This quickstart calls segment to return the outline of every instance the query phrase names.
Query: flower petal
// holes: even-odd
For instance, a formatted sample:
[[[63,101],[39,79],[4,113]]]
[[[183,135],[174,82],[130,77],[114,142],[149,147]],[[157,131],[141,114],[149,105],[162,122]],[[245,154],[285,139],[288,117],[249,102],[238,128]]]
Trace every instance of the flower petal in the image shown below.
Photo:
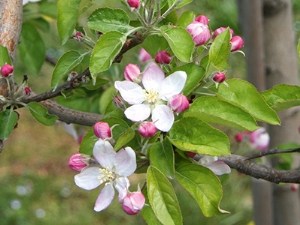
[[[80,173],[74,176],[74,180],[76,185],[81,188],[87,190],[91,190],[101,185],[101,179],[98,178],[101,178],[101,174],[99,170],[99,167],[88,167],[80,172]]]
[[[162,99],[167,101],[168,100],[173,96],[180,93],[183,89],[186,81],[187,75],[184,71],[177,71],[175,72],[164,79],[161,84],[159,92],[160,96]]]
[[[145,102],[145,90],[140,86],[136,83],[129,81],[116,81],[115,83],[115,87],[120,93],[123,99],[130,104],[138,104],[143,102],[144,100]]]
[[[95,143],[93,150],[93,155],[97,161],[98,161],[101,166],[107,169],[112,170],[113,166],[114,166],[116,153],[109,141],[108,141],[100,139]]]
[[[137,122],[143,121],[149,117],[151,113],[151,109],[150,109],[149,105],[145,104],[138,104],[131,106],[124,111],[125,115],[128,119],[132,121]]]
[[[115,167],[115,171],[118,175],[126,177],[130,175],[135,171],[137,166],[136,161],[136,155],[134,150],[130,147],[126,147],[126,148],[119,151],[116,156]]]
[[[211,171],[217,175],[229,174],[231,171],[230,167],[228,165],[221,161],[216,161],[214,162],[206,165],[202,165],[204,166],[211,170]]]
[[[162,81],[163,81],[165,77],[164,73],[161,69],[157,64],[152,62],[148,66],[145,70],[143,74],[142,82],[145,89],[149,91],[149,90],[153,90],[158,91]]]
[[[152,120],[156,128],[162,131],[166,132],[170,130],[174,122],[174,116],[173,112],[169,106],[165,105],[158,105],[153,109],[152,114]]]
[[[106,183],[104,187],[101,191],[96,201],[94,208],[94,210],[98,212],[101,211],[106,208],[110,205],[114,197],[115,192],[112,184],[110,183]]]
[[[122,203],[124,198],[125,198],[128,192],[128,189],[130,185],[129,180],[125,177],[120,177],[115,180],[115,187],[117,190],[119,194],[119,202]]]

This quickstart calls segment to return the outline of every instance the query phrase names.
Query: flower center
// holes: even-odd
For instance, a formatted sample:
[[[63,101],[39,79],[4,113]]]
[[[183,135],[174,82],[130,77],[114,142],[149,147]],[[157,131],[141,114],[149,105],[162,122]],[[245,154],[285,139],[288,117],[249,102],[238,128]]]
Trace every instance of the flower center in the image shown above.
[[[160,94],[156,91],[154,90],[150,90],[146,92],[146,101],[151,104],[153,104],[157,102],[159,95]]]
[[[116,174],[112,171],[109,170],[105,168],[99,168],[99,170],[100,174],[102,175],[97,178],[99,179],[103,182],[102,183],[106,182],[110,182],[116,179]]]

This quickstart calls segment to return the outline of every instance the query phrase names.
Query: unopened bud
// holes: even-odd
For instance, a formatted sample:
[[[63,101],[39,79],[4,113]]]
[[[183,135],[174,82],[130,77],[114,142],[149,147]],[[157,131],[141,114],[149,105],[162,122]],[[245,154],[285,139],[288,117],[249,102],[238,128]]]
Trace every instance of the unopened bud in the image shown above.
[[[71,169],[79,172],[87,166],[88,166],[89,157],[86,155],[81,154],[77,153],[77,154],[72,155],[69,160],[69,166]]]
[[[78,41],[82,41],[83,40],[84,34],[81,32],[80,31],[76,31],[73,35],[73,39],[74,39]]]
[[[140,0],[127,0],[128,5],[133,9],[138,9],[140,5]]]
[[[30,87],[29,86],[25,86],[24,89],[25,96],[26,95],[30,95],[32,91]]]
[[[200,15],[196,17],[195,20],[196,21],[201,23],[205,25],[208,25],[209,21],[209,20],[206,16],[202,15]]]
[[[190,34],[191,35],[194,42],[196,46],[199,46],[204,44],[209,40],[211,36],[210,31],[207,25],[204,24],[196,21],[193,22],[187,26],[187,30]]]
[[[188,109],[189,107],[189,102],[186,96],[181,94],[178,94],[174,96],[169,100],[169,105],[172,109],[174,112],[179,113],[180,113]]]
[[[234,137],[235,141],[238,143],[242,142],[244,137],[243,133],[239,132],[241,133],[237,133]]]
[[[126,213],[129,215],[135,215],[141,211],[144,206],[145,202],[145,198],[143,194],[139,191],[137,192],[129,192],[123,200],[122,207],[125,213]]]
[[[162,64],[169,64],[171,62],[172,58],[171,56],[167,51],[163,50],[161,51],[160,51],[156,54],[155,59],[156,62]]]
[[[293,192],[297,192],[299,189],[299,184],[295,183],[291,183],[293,184],[290,184],[290,190]]]
[[[231,52],[237,51],[241,49],[242,47],[243,49],[244,44],[244,40],[239,36],[233,36],[230,41],[231,45]]]
[[[220,72],[216,73],[215,73],[213,77],[213,80],[217,83],[221,83],[225,81],[226,79],[226,75],[224,73]]]
[[[140,79],[139,78],[141,74],[139,67],[135,64],[129,64],[125,67],[124,72],[124,78],[129,81],[138,82],[139,82]]]
[[[188,151],[187,153],[186,151],[186,156],[188,156],[189,158],[193,158],[198,154],[193,152]]]
[[[93,126],[93,130],[95,135],[96,136],[101,139],[107,139],[111,138],[111,130],[109,124],[105,122],[98,122]]]
[[[267,150],[267,149],[269,145],[270,137],[265,128],[264,129],[263,127],[258,129],[253,132],[252,131],[249,135],[250,146],[254,149],[260,150],[262,151]]]
[[[143,48],[142,47],[139,53],[139,56],[138,57],[140,62],[146,62],[151,59],[151,55]]]
[[[157,132],[157,128],[154,126],[153,122],[149,122],[147,121],[142,123],[141,123],[138,129],[139,134],[145,138],[149,138],[153,137],[156,133]]]
[[[213,38],[216,38],[217,36],[225,31],[226,31],[227,27],[220,27],[216,29],[213,33]],[[229,29],[230,35],[230,39],[231,39],[234,33],[235,32],[231,29]]]
[[[8,64],[5,64],[1,67],[0,72],[3,77],[7,77],[14,71],[14,67],[12,65]]]

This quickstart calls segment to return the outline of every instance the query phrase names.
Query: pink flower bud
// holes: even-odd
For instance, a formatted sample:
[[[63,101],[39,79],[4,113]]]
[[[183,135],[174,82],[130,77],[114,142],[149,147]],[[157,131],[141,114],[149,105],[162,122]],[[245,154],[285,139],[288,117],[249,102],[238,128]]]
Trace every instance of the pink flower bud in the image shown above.
[[[161,51],[160,51],[156,54],[155,59],[156,62],[162,64],[169,64],[171,62],[172,58],[171,56],[167,51],[163,50]]]
[[[24,89],[25,96],[26,95],[30,95],[32,91],[30,87],[29,86],[25,86]]]
[[[225,74],[221,72],[218,72],[214,74],[213,79],[216,83],[221,83],[225,81],[226,79],[226,75]]]
[[[244,44],[244,40],[239,36],[233,36],[230,41],[231,45],[231,52],[237,51],[241,49],[242,47],[243,49]]]
[[[143,194],[139,191],[137,192],[129,192],[123,200],[122,207],[125,213],[126,213],[129,215],[135,215],[140,212],[140,211],[144,206],[145,202],[145,198]]]
[[[132,8],[134,9],[138,9],[140,5],[140,0],[127,0],[128,5]]]
[[[145,138],[149,138],[153,137],[156,133],[157,132],[157,128],[155,127],[153,122],[150,122],[146,121],[142,123],[141,123],[138,129],[139,134],[143,137]]]
[[[14,67],[12,65],[8,64],[5,64],[1,67],[0,72],[3,77],[7,77],[14,71]]]
[[[141,74],[140,70],[138,66],[134,64],[129,64],[125,67],[124,72],[124,78],[129,81],[138,82],[139,80],[140,74]]]
[[[265,128],[260,128],[256,130],[255,131],[250,133],[249,136],[250,146],[254,149],[260,150],[262,151],[267,150],[267,149],[269,145],[270,138],[268,133],[267,133]]]
[[[187,152],[186,151],[186,156],[188,156],[190,158],[194,158],[197,154],[193,152],[189,152],[191,151]]]
[[[109,124],[105,122],[97,122],[93,127],[95,136],[96,136],[101,139],[107,139],[111,138],[111,130]]]
[[[151,59],[151,55],[143,48],[142,47],[139,53],[139,56],[138,57],[140,62],[146,62]]]
[[[181,94],[178,94],[174,96],[169,100],[169,105],[172,109],[175,112],[180,113],[188,109],[189,107],[189,102],[186,96],[185,96]]]
[[[78,41],[82,41],[83,40],[84,34],[81,32],[80,31],[76,31],[73,35],[73,39],[74,39]]]
[[[211,36],[210,31],[207,25],[204,24],[196,21],[193,22],[187,26],[187,30],[191,35],[196,46],[199,46],[204,44],[209,40]]]
[[[243,141],[244,136],[242,132],[238,133],[234,136],[236,142],[239,143]]]
[[[196,17],[195,20],[196,21],[201,23],[205,25],[208,25],[209,21],[209,20],[206,16],[202,15],[200,15]]]
[[[291,183],[293,184],[290,184],[290,190],[293,192],[297,192],[299,189],[299,184],[295,183]]]
[[[219,27],[221,28],[217,28],[213,33],[213,40],[215,38],[220,34],[224,32],[227,28],[228,27]],[[229,29],[230,35],[230,39],[231,39],[234,33],[235,32],[231,29]]]
[[[78,154],[74,154],[70,157],[69,162],[69,166],[71,169],[79,172],[87,166],[88,166],[89,157],[85,155],[77,153]]]

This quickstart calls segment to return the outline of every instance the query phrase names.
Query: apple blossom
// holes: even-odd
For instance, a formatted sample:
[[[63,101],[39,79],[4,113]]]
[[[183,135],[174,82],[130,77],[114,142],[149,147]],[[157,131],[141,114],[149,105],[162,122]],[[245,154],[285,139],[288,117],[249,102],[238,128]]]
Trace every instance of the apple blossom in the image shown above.
[[[151,59],[151,55],[143,48],[142,47],[139,53],[138,58],[140,62],[146,62],[150,60]]]
[[[196,21],[201,23],[205,25],[208,25],[209,21],[209,20],[206,16],[202,15],[200,15],[196,17],[195,20]]]
[[[77,154],[73,154],[70,158],[68,164],[71,169],[79,172],[83,169],[89,165],[89,161],[90,157],[86,155],[78,153]]]
[[[194,21],[187,26],[187,30],[190,34],[191,35],[193,40],[197,47],[204,44],[209,40],[211,36],[210,31],[208,25],[208,20],[207,18],[205,19],[198,17],[196,19],[198,18],[198,22],[197,20]],[[202,22],[199,22],[200,21]]]
[[[155,62],[162,64],[169,64],[171,62],[172,58],[171,56],[167,51],[163,50],[161,51],[160,51],[156,54],[155,58]]]
[[[200,160],[198,161],[200,165],[201,165],[209,169],[214,173],[217,175],[229,174],[231,171],[230,167],[222,161],[218,160],[218,157],[214,156],[201,156]]]
[[[154,63],[150,63],[143,73],[142,80],[142,86],[136,83],[129,81],[115,81],[115,87],[126,102],[131,105],[124,112],[126,117],[130,120],[136,122],[140,122],[146,120],[151,115],[152,121],[157,129],[166,132],[170,130],[174,122],[174,115],[172,109],[166,103],[174,96],[178,94],[182,91],[186,81],[187,76],[184,71],[177,71],[167,77],[165,77],[164,73],[158,65]]]
[[[225,73],[221,72],[218,72],[213,75],[213,80],[217,83],[221,83],[225,81],[226,80],[226,76]]]
[[[4,64],[0,69],[0,72],[3,77],[7,77],[14,71],[14,67],[12,65],[8,64]]]
[[[140,5],[140,0],[127,0],[128,5],[133,9],[138,9]]]
[[[242,142],[244,137],[244,133],[242,132],[235,134],[234,138],[237,143],[238,143]]]
[[[103,139],[107,139],[111,138],[112,134],[111,136],[111,129],[108,123],[104,122],[98,122],[94,124],[93,129],[95,136],[97,136],[99,138]]]
[[[183,112],[189,108],[189,102],[186,96],[182,94],[178,94],[174,96],[169,100],[169,105],[172,109],[174,112],[179,113]]]
[[[157,128],[155,126],[153,122],[146,121],[142,123],[141,123],[138,129],[139,134],[144,137],[147,138],[153,137],[156,133],[157,132]]]
[[[136,191],[138,192],[128,192],[128,193],[125,197],[122,202],[122,207],[124,211],[125,212],[130,215],[135,215],[140,212],[140,211],[144,206],[145,202],[145,198],[141,191]]]
[[[244,43],[244,39],[243,41],[242,37],[238,36],[233,36],[230,41],[231,45],[231,52],[237,51],[241,49],[242,47],[243,49]]]
[[[127,177],[134,173],[137,167],[136,160],[136,155],[132,148],[128,147],[117,152],[113,148],[109,142],[105,140],[99,139],[95,144],[93,150],[93,155],[97,164],[94,164],[84,169],[78,174],[74,178],[76,185],[83,189],[88,190],[94,189],[102,184],[105,184],[99,195],[94,206],[94,210],[98,212],[108,207],[111,203],[114,197],[115,193],[115,188],[119,194],[119,201],[122,201],[126,196],[128,192],[129,182]]]
[[[124,78],[129,81],[138,82],[141,80],[139,78],[141,74],[140,68],[135,64],[129,64],[127,65],[126,66],[124,70]]]
[[[25,86],[24,89],[25,96],[26,95],[30,95],[32,91],[30,87],[29,86]]]
[[[249,143],[251,147],[251,148],[263,151],[267,149],[269,145],[270,137],[268,133],[267,133],[265,128],[262,127],[250,133],[249,134]]]
[[[213,33],[213,38],[216,38],[217,36],[225,31],[226,31],[227,27],[220,27],[216,29]],[[229,28],[230,36],[230,40],[234,34],[234,31],[233,30]]]

